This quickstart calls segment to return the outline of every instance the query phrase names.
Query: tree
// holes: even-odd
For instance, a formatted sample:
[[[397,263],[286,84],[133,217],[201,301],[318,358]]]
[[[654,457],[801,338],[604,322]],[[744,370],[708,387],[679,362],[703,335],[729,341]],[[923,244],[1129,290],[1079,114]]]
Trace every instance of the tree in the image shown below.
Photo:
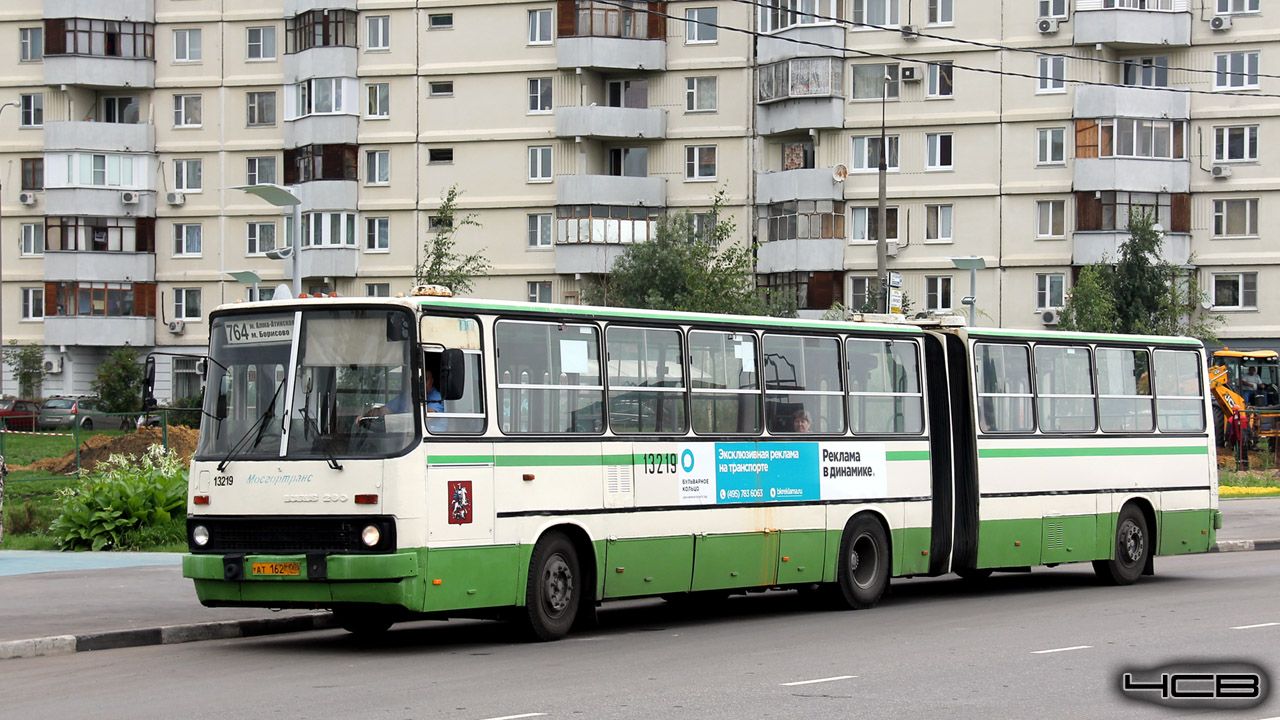
[[[796,298],[767,297],[756,288],[752,248],[733,242],[735,223],[724,215],[725,192],[722,188],[714,196],[711,209],[700,226],[687,210],[658,219],[652,240],[632,244],[616,259],[611,272],[586,290],[584,300],[591,304],[679,311],[767,315],[795,317]]]
[[[1159,335],[1186,335],[1210,342],[1216,340],[1215,328],[1225,320],[1221,316],[1202,313],[1198,306],[1207,299],[1194,274],[1162,258],[1163,233],[1156,229],[1150,213],[1132,217],[1127,229],[1131,236],[1121,244],[1118,257],[1113,263],[1108,258],[1082,269],[1077,283],[1060,314],[1058,329],[1062,330]]]
[[[4,363],[10,368],[18,383],[20,397],[36,399],[42,396],[42,387],[46,374],[44,367],[44,350],[42,346],[33,344],[22,346],[18,345],[17,340],[11,340],[10,347],[3,349]]]
[[[423,244],[421,258],[415,267],[415,284],[440,284],[449,288],[456,294],[464,294],[473,290],[473,277],[486,274],[492,266],[484,255],[484,247],[477,253],[462,255],[456,252],[455,234],[464,226],[482,227],[473,212],[459,217],[457,201],[461,194],[455,183],[447,189],[432,221],[434,225]]]
[[[91,382],[91,387],[101,400],[101,410],[110,413],[135,413],[142,409],[141,395],[144,377],[144,369],[138,358],[137,351],[130,347],[121,347],[112,351],[105,362],[99,367],[96,378]]]

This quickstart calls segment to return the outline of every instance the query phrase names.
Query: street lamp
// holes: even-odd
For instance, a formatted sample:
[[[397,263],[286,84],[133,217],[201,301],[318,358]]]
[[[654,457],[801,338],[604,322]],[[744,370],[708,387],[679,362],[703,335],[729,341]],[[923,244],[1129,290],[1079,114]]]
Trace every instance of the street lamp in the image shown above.
[[[293,224],[289,247],[266,252],[268,258],[277,260],[292,259],[292,279],[293,297],[299,296],[301,291],[301,271],[299,257],[299,243],[301,216],[301,201],[296,194],[296,186],[291,190],[275,184],[259,184],[255,185],[234,186],[230,189],[237,189],[258,197],[277,207],[291,207]]]
[[[887,139],[885,119],[888,87],[891,80],[886,67],[886,72],[882,79],[881,126],[878,169],[877,235],[876,242],[877,277],[879,292],[877,307],[878,312],[886,313],[890,311],[888,284],[887,209]]]
[[[261,281],[260,277],[255,271],[224,271],[224,274],[231,276],[238,284],[252,285],[252,296],[250,300],[255,301],[259,299],[258,285]]]
[[[976,271],[986,267],[985,259],[979,256],[974,255],[966,257],[953,257],[949,259],[955,268],[963,270],[969,270],[970,278],[970,286],[969,295],[962,298],[962,304],[969,307],[969,326],[973,326],[975,322],[976,294]]]

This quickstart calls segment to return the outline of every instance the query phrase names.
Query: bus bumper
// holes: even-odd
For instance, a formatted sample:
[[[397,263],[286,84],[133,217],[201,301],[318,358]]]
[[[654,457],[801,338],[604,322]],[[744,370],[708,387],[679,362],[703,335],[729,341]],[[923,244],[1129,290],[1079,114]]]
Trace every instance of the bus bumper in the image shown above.
[[[382,555],[332,555],[309,558],[305,555],[204,555],[188,554],[183,556],[183,576],[194,580],[198,598],[206,606],[290,607],[328,607],[348,603],[366,603],[401,606],[418,612],[424,603],[421,583],[413,579],[419,575],[419,557],[417,553],[397,553]]]

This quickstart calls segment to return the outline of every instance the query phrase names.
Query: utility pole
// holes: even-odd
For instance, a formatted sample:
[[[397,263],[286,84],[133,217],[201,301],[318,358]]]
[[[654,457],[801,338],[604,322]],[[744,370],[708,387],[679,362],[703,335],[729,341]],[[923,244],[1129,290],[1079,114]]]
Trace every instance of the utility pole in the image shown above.
[[[887,90],[890,79],[887,69],[882,82],[882,111],[878,171],[877,237],[876,242],[877,280],[878,295],[877,308],[880,313],[889,313],[887,233],[887,143],[885,116],[887,101]]]

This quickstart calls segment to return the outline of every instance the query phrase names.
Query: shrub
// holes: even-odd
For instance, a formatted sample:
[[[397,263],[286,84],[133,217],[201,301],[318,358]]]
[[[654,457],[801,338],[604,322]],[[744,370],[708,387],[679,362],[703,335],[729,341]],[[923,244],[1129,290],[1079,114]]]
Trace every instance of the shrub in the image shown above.
[[[172,404],[171,408],[180,408],[184,410],[170,410],[167,415],[167,421],[169,425],[183,425],[195,429],[199,429],[202,417],[201,409],[203,404],[203,393],[187,397],[175,399]]]
[[[112,351],[106,361],[100,366],[96,377],[91,383],[91,388],[101,397],[101,410],[110,413],[137,413],[141,408],[141,394],[144,377],[143,365],[139,361],[137,351],[131,347],[122,347]]]
[[[84,478],[79,487],[65,490],[60,514],[50,526],[50,533],[57,538],[64,550],[130,549],[143,546],[157,539],[157,527],[161,538],[171,535],[176,513],[181,518],[186,499],[187,472],[174,453],[158,445],[152,445],[141,458],[114,455],[98,466],[99,475]]]

